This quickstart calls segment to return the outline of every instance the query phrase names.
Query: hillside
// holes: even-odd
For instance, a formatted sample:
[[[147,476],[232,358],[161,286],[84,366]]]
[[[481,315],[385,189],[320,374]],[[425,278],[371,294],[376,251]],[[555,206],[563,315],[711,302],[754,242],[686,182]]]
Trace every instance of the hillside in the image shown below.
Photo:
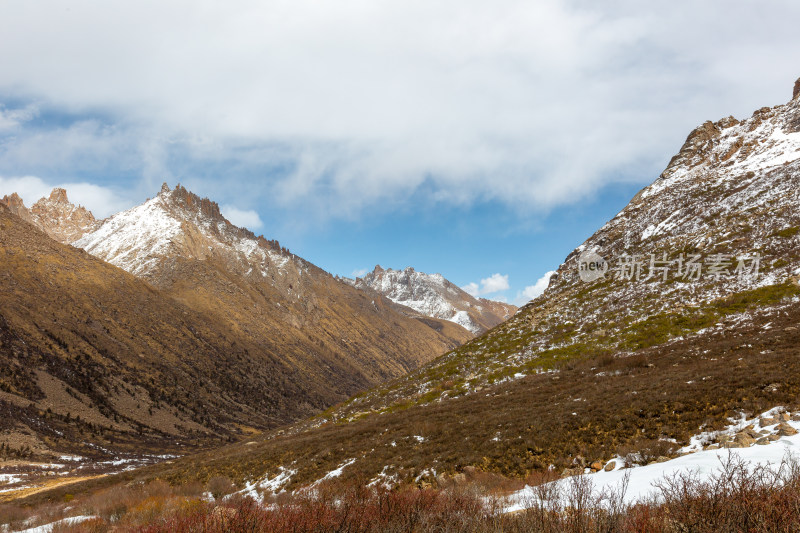
[[[94,231],[75,241],[74,245],[145,280],[165,293],[224,324],[233,331],[263,345],[272,345],[296,370],[335,385],[338,394],[345,394],[405,373],[468,339],[468,332],[436,321],[409,319],[398,313],[390,301],[380,297],[367,297],[281,246],[277,241],[258,237],[248,230],[234,226],[222,216],[217,203],[200,198],[179,185],[171,191],[165,183],[159,194],[141,205],[108,218]]]
[[[469,337],[469,332],[456,326],[409,318],[395,311],[395,304],[383,298],[371,298],[272,243],[231,225],[220,216],[216,205],[179,188],[154,199],[170,206],[180,232],[170,253],[153,258],[161,249],[156,241],[132,252],[146,262],[144,281],[77,248],[58,243],[5,207],[0,207],[0,311],[1,353],[6,363],[2,371],[3,444],[18,452],[24,448],[41,457],[66,450],[86,456],[108,455],[120,450],[172,450],[178,445],[200,445],[267,429],[307,416],[368,387],[411,370]],[[104,221],[91,236],[114,223],[113,237],[129,234],[146,237],[141,227],[154,219],[130,217],[133,229],[120,225],[118,216]],[[191,253],[208,249],[209,239],[196,225],[212,221],[218,234],[214,250],[203,257]],[[259,272],[250,274],[252,254],[262,259]],[[247,246],[241,256],[231,251],[233,246]]]
[[[232,447],[192,459],[191,471],[184,462],[143,471],[142,476],[158,475],[176,479],[203,479],[220,472],[239,480],[273,479],[283,471],[281,486],[291,488],[312,482],[341,467],[344,475],[425,484],[475,468],[517,477],[552,467],[559,471],[631,453],[645,462],[673,454],[701,430],[726,427],[732,418],[759,413],[776,406],[798,408],[798,320],[800,316],[800,96],[796,93],[788,104],[757,110],[749,119],[707,122],[695,130],[661,176],[637,195],[629,205],[566,258],[544,294],[521,309],[513,318],[409,375],[359,395],[313,419],[265,436],[257,445]]]
[[[426,316],[450,321],[458,324],[476,334],[482,333],[506,320],[516,312],[517,307],[513,305],[472,296],[439,274],[426,274],[409,267],[401,271],[390,269],[384,269],[378,265],[372,272],[348,282],[363,290],[374,290],[396,303],[410,308]]]

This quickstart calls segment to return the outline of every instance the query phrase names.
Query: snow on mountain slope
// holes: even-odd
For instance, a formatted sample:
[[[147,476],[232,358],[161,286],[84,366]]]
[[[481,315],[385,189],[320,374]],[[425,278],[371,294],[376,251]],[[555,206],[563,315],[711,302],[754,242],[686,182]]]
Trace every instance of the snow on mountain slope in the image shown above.
[[[589,483],[592,498],[602,502],[603,495],[618,494],[625,488],[624,493],[620,494],[624,503],[630,505],[662,499],[660,487],[667,481],[678,476],[691,476],[698,481],[707,482],[722,475],[726,465],[740,465],[751,472],[761,465],[774,473],[789,474],[790,461],[800,461],[800,422],[791,419],[779,420],[773,419],[784,412],[782,408],[774,408],[753,419],[736,420],[727,430],[695,436],[692,441],[714,440],[718,442],[686,451],[678,457],[641,466],[626,463],[624,458],[615,458],[607,471],[603,470],[593,473],[587,468],[584,475]],[[549,494],[562,497],[567,494],[575,480],[567,477],[549,484],[549,490],[535,489],[527,486],[507,497],[504,512],[513,512],[542,505],[555,507],[559,502],[541,500],[539,494]],[[759,436],[734,440],[737,435],[746,435],[750,433]]]
[[[509,304],[473,297],[446,279],[440,274],[429,274],[418,272],[411,267],[402,270],[384,269],[377,265],[373,271],[351,282],[355,286],[362,289],[367,288],[377,291],[396,303],[406,306],[426,316],[448,320],[458,324],[475,334],[481,333],[502,322],[514,314],[516,307]]]
[[[752,318],[750,311],[774,304],[796,293],[800,278],[800,94],[785,104],[757,110],[751,117],[740,121],[729,117],[713,123],[708,121],[693,130],[661,176],[641,191],[617,215],[571,252],[553,275],[546,291],[492,331],[434,362],[392,389],[375,394],[376,410],[421,394],[431,402],[473,393],[500,381],[549,370],[569,359],[593,358],[601,354],[623,355],[714,329],[738,327]],[[453,366],[467,385],[451,387]],[[603,267],[593,276],[585,276],[590,265]]]
[[[221,215],[217,205],[207,200],[199,200],[179,185],[172,191],[165,183],[157,196],[140,205],[106,219],[97,230],[75,241],[74,245],[137,276],[146,277],[154,271],[160,262],[177,256],[194,259],[218,258],[224,261],[228,267],[244,275],[258,275],[264,277],[275,273],[280,274],[289,261],[297,262],[298,272],[302,272],[303,261],[280,249],[276,242],[255,237],[251,232],[234,226]]]

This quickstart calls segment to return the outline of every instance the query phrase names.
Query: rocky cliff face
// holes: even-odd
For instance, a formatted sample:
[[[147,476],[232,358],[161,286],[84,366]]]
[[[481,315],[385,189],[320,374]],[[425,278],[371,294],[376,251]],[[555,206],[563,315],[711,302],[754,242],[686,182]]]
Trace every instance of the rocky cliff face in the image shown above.
[[[353,285],[362,289],[371,289],[385,296],[394,302],[408,307],[426,316],[452,321],[476,334],[482,333],[507,319],[516,312],[516,306],[480,298],[473,297],[446,279],[440,274],[429,274],[415,271],[411,266],[403,270],[384,269],[378,265],[373,271],[353,281]]]
[[[15,193],[5,197],[0,200],[6,206],[15,214],[38,227],[52,238],[64,244],[71,243],[96,228],[98,224],[91,212],[81,206],[76,206],[69,201],[65,190],[61,188],[54,188],[49,197],[38,200],[30,209],[26,208],[21,198]]]

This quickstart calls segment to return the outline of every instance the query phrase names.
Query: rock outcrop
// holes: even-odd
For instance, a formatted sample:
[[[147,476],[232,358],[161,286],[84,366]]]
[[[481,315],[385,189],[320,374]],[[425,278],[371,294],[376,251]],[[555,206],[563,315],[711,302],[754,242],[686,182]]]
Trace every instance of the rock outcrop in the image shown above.
[[[54,188],[49,197],[38,200],[30,209],[25,206],[21,197],[16,193],[6,196],[0,201],[4,204],[15,214],[24,220],[36,226],[54,239],[63,244],[69,244],[97,228],[98,223],[90,211],[83,207],[72,204],[68,199],[66,190],[62,188]]]

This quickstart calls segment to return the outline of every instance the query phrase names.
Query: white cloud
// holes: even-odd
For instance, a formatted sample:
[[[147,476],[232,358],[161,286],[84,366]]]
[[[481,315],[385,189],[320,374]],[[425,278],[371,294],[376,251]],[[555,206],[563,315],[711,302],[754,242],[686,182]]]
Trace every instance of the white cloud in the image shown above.
[[[363,269],[357,269],[352,271],[351,276],[354,278],[359,278],[364,276],[369,270],[365,268],[361,268]]]
[[[108,127],[91,120],[77,128],[60,128],[57,135],[35,128],[0,146],[3,162],[18,174],[35,172],[24,165],[47,165],[65,174],[65,167],[122,165],[148,175],[168,176],[175,165],[187,165],[191,177],[209,161],[234,160],[261,197],[326,216],[356,216],[368,207],[402,204],[424,187],[432,200],[460,205],[492,199],[525,211],[576,202],[614,180],[651,181],[678,148],[690,128],[705,120],[788,100],[800,50],[794,25],[800,13],[797,2],[775,1],[769,7],[747,0],[676,1],[664,3],[541,0],[368,2],[355,0],[341,2],[244,0],[198,5],[187,0],[146,0],[126,3],[50,2],[0,2],[0,50],[24,50],[25,54],[0,54],[0,93],[56,112],[106,116]],[[289,174],[265,180],[260,169],[277,152]],[[0,122],[17,132],[26,120],[3,111]]]
[[[503,275],[496,273],[489,277],[481,280],[481,294],[489,294],[502,291],[509,289],[508,275]]]
[[[245,210],[229,205],[222,205],[220,208],[221,213],[233,224],[237,226],[246,228],[250,230],[255,230],[262,227],[263,223],[258,213],[254,210]]]
[[[466,285],[462,287],[461,288],[467,293],[474,297],[478,297],[480,293],[479,292],[480,289],[478,284],[474,282],[471,282]]]
[[[41,198],[49,196],[53,188],[60,187],[66,190],[70,202],[76,205],[82,205],[91,211],[96,218],[104,218],[110,215],[129,208],[134,202],[117,194],[112,189],[85,182],[79,182],[47,183],[39,177],[32,176],[14,177],[6,177],[0,176],[0,197],[16,192],[21,196],[26,206],[30,206]]]
[[[507,290],[509,289],[508,275],[503,275],[496,273],[489,277],[481,280],[479,286],[476,282],[472,282],[462,287],[462,290],[475,297],[491,294]]]
[[[514,303],[517,305],[522,305],[539,296],[543,293],[548,286],[550,279],[555,272],[556,271],[547,271],[542,277],[538,279],[534,285],[527,286],[524,290],[518,293]]]
[[[38,114],[38,110],[36,106],[31,105],[21,108],[9,109],[0,104],[0,132],[13,129],[30,120]]]

